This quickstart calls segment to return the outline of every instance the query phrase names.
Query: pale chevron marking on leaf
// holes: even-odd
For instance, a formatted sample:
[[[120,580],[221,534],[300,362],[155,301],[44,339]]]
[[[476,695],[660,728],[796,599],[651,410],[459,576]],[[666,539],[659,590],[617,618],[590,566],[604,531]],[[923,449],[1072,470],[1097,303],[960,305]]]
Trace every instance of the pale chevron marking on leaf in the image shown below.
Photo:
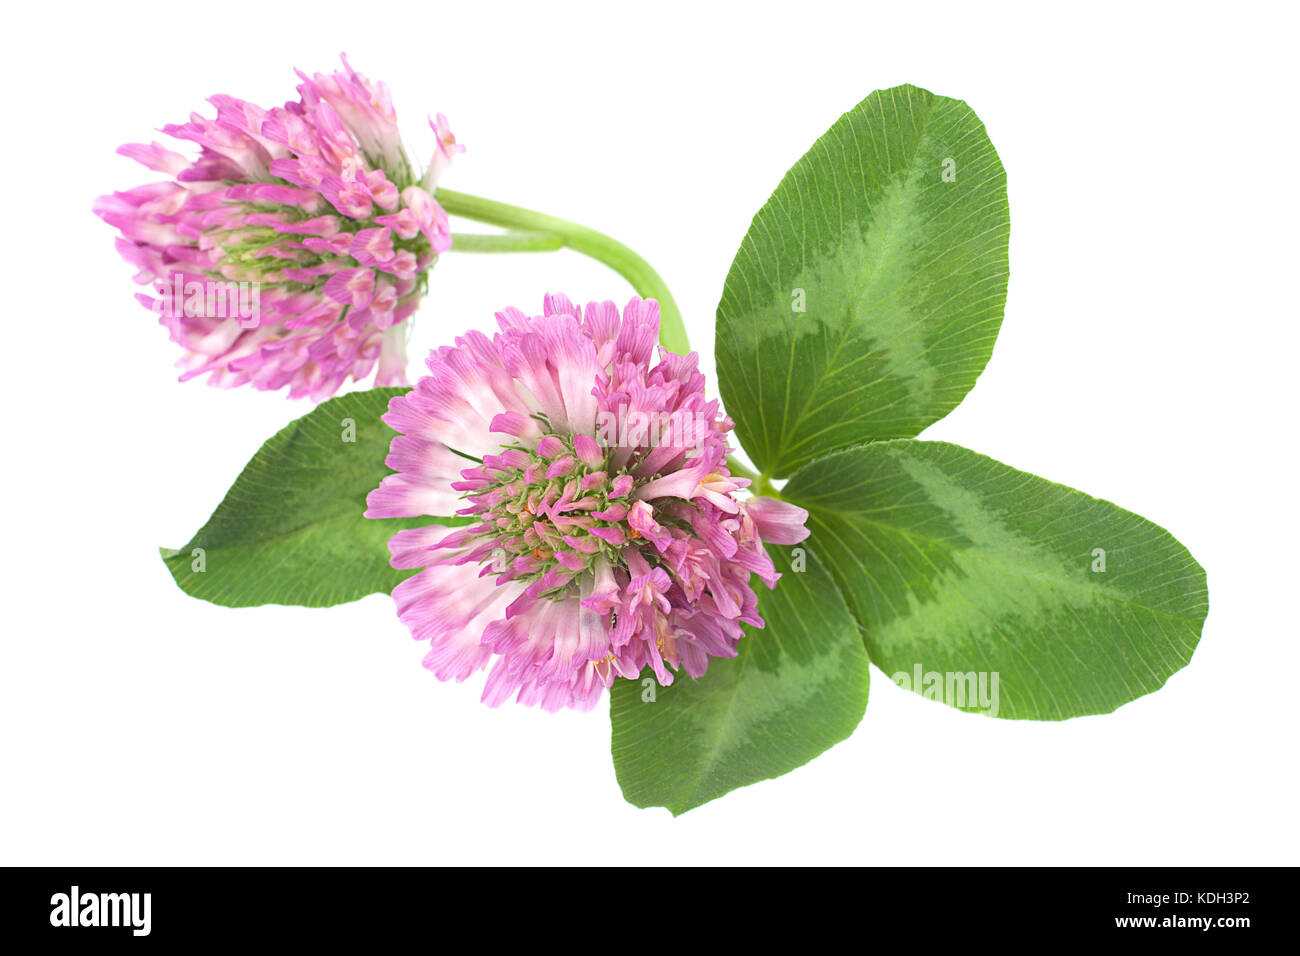
[[[1203,572],[1183,546],[1161,528],[1114,505],[1014,469],[965,449],[946,443],[892,440],[846,449],[812,462],[793,475],[782,494],[810,511],[811,545],[827,563],[864,631],[872,658],[889,674],[919,663],[934,671],[1000,671],[1003,716],[1053,719],[1107,711],[1159,687],[1191,658],[1208,605]],[[1094,546],[1108,549],[1107,572],[1089,570]]]
[[[638,806],[663,806],[678,814],[709,801],[733,789],[783,774],[803,764],[852,733],[865,711],[869,684],[869,663],[857,625],[825,569],[809,551],[806,571],[792,572],[788,549],[776,548],[773,560],[784,574],[775,591],[761,591],[758,608],[766,623],[765,629],[746,628],[735,659],[712,658],[708,672],[697,682],[680,672],[670,687],[658,689],[654,703],[643,702],[640,680],[617,680],[611,693],[612,749],[618,779],[627,800]]]
[[[956,405],[985,365],[999,326],[1006,287],[1007,216],[1004,173],[979,121],[964,104],[907,86],[875,93],[844,117],[796,164],[755,219],[729,273],[718,313],[718,366],[722,395],[742,443],[758,466],[778,477],[825,451],[871,439],[914,435]],[[961,158],[957,184],[939,182],[931,152],[940,146]],[[791,314],[789,295],[795,287],[807,289],[808,313]]]

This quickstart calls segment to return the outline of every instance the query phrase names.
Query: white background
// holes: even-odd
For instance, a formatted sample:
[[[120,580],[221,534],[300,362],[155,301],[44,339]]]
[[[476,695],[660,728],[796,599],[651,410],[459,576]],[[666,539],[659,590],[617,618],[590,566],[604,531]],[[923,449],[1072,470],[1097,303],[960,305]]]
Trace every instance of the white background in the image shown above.
[[[15,8],[6,14],[4,194],[7,332],[3,366],[5,589],[0,677],[0,863],[59,864],[396,863],[1295,863],[1297,646],[1294,478],[1298,151],[1293,6],[1234,4],[1222,14],[1189,6],[898,4],[592,4],[225,4]],[[1048,725],[958,714],[875,678],[867,716],[854,737],[787,777],[746,788],[679,818],[623,803],[608,755],[608,717],[480,706],[478,683],[439,685],[382,594],[334,610],[218,608],[180,593],[155,551],[189,539],[263,440],[309,407],[276,394],[175,383],[176,347],[132,297],[131,269],[114,254],[112,230],[89,213],[94,196],[155,178],[114,151],[226,92],[270,106],[294,96],[292,67],[330,71],[342,49],[362,72],[390,83],[408,144],[424,160],[431,148],[425,113],[444,111],[467,148],[442,184],[551,212],[609,231],[647,256],[673,287],[712,382],[713,308],[747,223],[787,168],[843,112],[873,90],[908,81],[968,101],[984,120],[1008,172],[1012,214],[1011,283],[1005,323],[990,365],[961,408],[927,433],[1116,502],[1169,528],[1208,569],[1211,610],[1199,651],[1162,691],[1107,715]],[[538,312],[544,291],[624,301],[631,289],[605,268],[571,254],[443,257],[417,320],[413,357],[514,304]]]

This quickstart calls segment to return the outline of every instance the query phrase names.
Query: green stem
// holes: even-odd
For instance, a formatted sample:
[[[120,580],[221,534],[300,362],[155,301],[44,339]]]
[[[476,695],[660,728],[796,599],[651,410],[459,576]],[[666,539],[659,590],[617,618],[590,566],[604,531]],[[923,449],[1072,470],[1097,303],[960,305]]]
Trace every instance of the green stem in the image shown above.
[[[545,233],[560,237],[564,246],[598,260],[623,276],[643,298],[654,298],[660,306],[660,343],[671,352],[683,354],[689,351],[688,339],[681,314],[665,282],[643,258],[627,246],[598,231],[552,216],[515,206],[440,188],[436,191],[436,198],[448,214],[509,229],[521,230],[532,233]],[[453,238],[453,252],[457,248]]]
[[[499,235],[460,233],[452,233],[452,249],[459,252],[502,253],[554,251],[564,248],[565,242],[562,236],[546,233],[509,232]]]
[[[751,488],[756,495],[770,497],[778,500],[782,500],[780,494],[772,485],[767,474],[759,475],[756,482]]]
[[[726,460],[731,475],[748,479],[752,482],[757,482],[759,478],[758,474],[734,457],[729,455]]]

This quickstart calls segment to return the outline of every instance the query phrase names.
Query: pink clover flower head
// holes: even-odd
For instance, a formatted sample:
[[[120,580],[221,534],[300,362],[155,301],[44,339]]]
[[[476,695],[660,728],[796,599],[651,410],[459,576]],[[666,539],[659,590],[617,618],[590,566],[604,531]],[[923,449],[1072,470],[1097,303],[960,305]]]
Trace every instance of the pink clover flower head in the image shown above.
[[[320,400],[377,369],[375,385],[405,385],[407,321],[427,286],[427,270],[451,244],[448,217],[432,196],[436,178],[459,149],[442,115],[434,125],[435,157],[423,177],[413,169],[399,138],[389,88],[354,71],[344,56],[342,71],[299,76],[298,99],[268,110],[224,94],[211,97],[215,118],[192,114],[188,122],[162,127],[166,134],[198,145],[198,157],[191,159],[156,143],[123,145],[118,151],[171,179],[98,198],[93,211],[119,231],[118,252],[137,269],[135,282],[150,287],[153,295],[137,294],[184,350],[182,381],[207,374],[212,385],[288,389],[290,397]]]
[[[548,709],[591,709],[618,676],[636,678],[647,666],[665,686],[679,669],[698,679],[713,657],[735,657],[745,624],[762,628],[751,574],[773,588],[778,578],[764,540],[793,543],[807,537],[805,510],[774,499],[742,496],[749,481],[731,475],[726,460],[731,423],[706,396],[696,353],[683,356],[657,349],[658,303],[633,298],[621,314],[613,302],[589,303],[584,310],[559,295],[546,297],[542,315],[530,316],[511,308],[496,315],[501,330],[492,337],[473,331],[428,355],[428,372],[411,391],[392,400],[384,420],[397,431],[386,463],[395,470],[368,496],[367,518],[467,515],[474,523],[456,528],[437,524],[400,531],[389,540],[392,566],[420,570],[393,590],[399,617],[430,648],[423,662],[440,680],[458,680],[489,667],[482,699],[493,707],[511,698]]]

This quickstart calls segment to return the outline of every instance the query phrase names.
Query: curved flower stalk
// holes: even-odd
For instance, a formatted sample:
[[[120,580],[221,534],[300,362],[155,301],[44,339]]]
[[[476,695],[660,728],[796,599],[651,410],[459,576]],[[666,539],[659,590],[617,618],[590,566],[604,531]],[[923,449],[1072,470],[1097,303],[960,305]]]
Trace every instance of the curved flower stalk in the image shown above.
[[[299,99],[268,110],[226,95],[212,96],[215,119],[192,114],[188,123],[162,127],[165,134],[200,146],[194,161],[155,143],[125,145],[118,151],[173,179],[98,198],[93,211],[121,232],[116,248],[137,269],[136,282],[152,286],[156,296],[138,294],[184,350],[182,380],[207,374],[212,385],[288,389],[290,397],[326,398],[350,379],[365,379],[377,365],[376,385],[405,384],[406,321],[417,308],[431,264],[452,245],[448,220],[431,190],[459,147],[441,115],[431,122],[437,144],[434,159],[422,176],[414,172],[399,137],[389,89],[353,70],[344,57],[344,71],[308,76],[300,72]]]
[[[416,638],[431,643],[423,664],[442,680],[462,680],[491,664],[482,699],[493,707],[511,698],[548,709],[591,709],[617,676],[635,677],[647,666],[665,686],[680,667],[693,677],[704,675],[711,657],[735,657],[743,623],[761,628],[752,574],[771,589],[779,578],[763,543],[791,544],[807,536],[804,510],[772,498],[742,498],[749,480],[731,475],[726,460],[730,419],[719,415],[718,401],[706,401],[696,353],[680,356],[661,348],[653,361],[660,320],[658,303],[634,298],[620,314],[613,302],[589,303],[584,311],[559,295],[545,298],[543,315],[529,317],[514,308],[496,314],[501,331],[492,338],[474,331],[429,354],[428,373],[411,392],[393,399],[384,420],[398,432],[386,463],[396,471],[368,496],[367,517],[467,515],[475,522],[462,528],[435,524],[399,532],[389,542],[394,568],[423,568],[393,591],[399,616]]]

